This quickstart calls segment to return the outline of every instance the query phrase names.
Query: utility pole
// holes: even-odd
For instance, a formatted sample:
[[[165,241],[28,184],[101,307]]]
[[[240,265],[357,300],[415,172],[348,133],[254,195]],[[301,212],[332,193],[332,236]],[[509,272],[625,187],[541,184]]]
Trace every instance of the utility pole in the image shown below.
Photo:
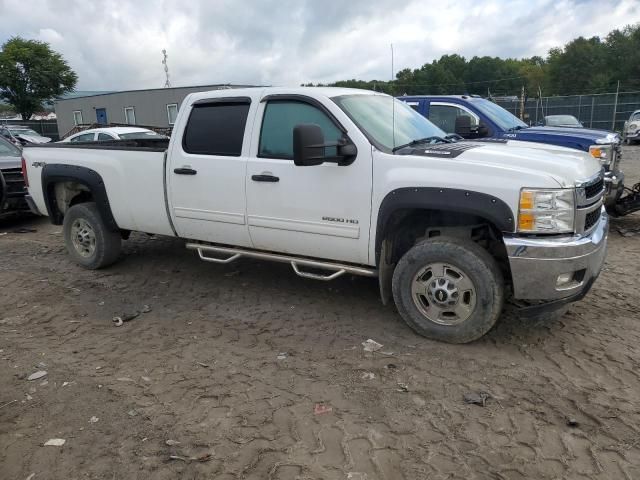
[[[542,91],[540,85],[538,85],[538,94],[540,101],[540,106],[542,119],[544,119],[545,114],[544,113],[544,107],[543,102]]]
[[[169,72],[167,61],[168,56],[165,48],[162,50],[163,56],[162,64],[164,65],[165,77],[165,81],[164,88],[171,88]]]
[[[523,84],[521,92],[520,107],[520,119],[523,120],[524,120],[524,116],[525,96],[525,88]]]
[[[611,131],[615,129],[615,126],[617,111],[618,100],[620,87],[620,82],[618,79],[617,86],[616,94],[615,98],[613,114]]]

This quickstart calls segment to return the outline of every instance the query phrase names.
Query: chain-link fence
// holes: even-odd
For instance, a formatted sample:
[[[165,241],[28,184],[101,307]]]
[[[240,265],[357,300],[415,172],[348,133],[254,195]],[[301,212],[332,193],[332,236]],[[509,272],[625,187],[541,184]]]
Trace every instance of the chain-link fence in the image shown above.
[[[640,92],[621,92],[617,93],[607,93],[586,95],[560,96],[536,98],[530,98],[525,102],[524,115],[524,121],[534,126],[541,122],[545,116],[565,114],[575,116],[586,127],[600,129],[622,131],[624,122],[628,120],[632,112],[640,109]],[[519,117],[520,113],[520,99],[511,101],[500,100],[497,103]]]

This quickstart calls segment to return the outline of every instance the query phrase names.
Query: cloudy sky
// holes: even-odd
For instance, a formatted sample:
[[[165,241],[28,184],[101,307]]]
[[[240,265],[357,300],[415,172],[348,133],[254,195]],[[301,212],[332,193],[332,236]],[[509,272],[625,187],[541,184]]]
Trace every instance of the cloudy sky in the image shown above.
[[[243,2],[230,0],[100,0],[0,0],[0,43],[15,35],[48,42],[64,56],[79,76],[78,90],[107,90],[161,87],[164,83],[161,49],[168,49],[171,79],[173,86],[229,83],[296,85],[305,82],[326,82],[346,78],[386,79],[391,76],[389,44],[394,43],[396,69],[416,68],[446,53],[459,53],[467,57],[476,55],[515,56],[545,55],[549,48],[563,44],[577,36],[603,36],[612,29],[640,21],[640,0],[421,0],[255,0]]]

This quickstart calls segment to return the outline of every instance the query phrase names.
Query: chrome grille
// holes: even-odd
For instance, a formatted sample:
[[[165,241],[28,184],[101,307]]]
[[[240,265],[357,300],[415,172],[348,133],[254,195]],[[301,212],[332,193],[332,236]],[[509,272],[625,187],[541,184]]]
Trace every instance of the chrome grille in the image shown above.
[[[597,224],[601,214],[600,209],[597,209],[585,215],[584,231],[587,231]]]
[[[580,234],[589,233],[599,222],[602,210],[603,199],[605,191],[604,170],[602,170],[597,174],[587,180],[576,182],[576,212],[575,223],[576,233]]]
[[[596,181],[584,187],[585,191],[585,196],[587,200],[596,197],[601,194],[604,188],[604,178],[598,178]]]
[[[2,173],[4,180],[7,197],[14,197],[23,196],[25,193],[24,177],[23,179],[21,168],[2,169]]]
[[[577,207],[579,208],[593,205],[601,199],[605,191],[604,170],[601,170],[598,174],[586,180],[582,181],[576,182],[576,187]]]

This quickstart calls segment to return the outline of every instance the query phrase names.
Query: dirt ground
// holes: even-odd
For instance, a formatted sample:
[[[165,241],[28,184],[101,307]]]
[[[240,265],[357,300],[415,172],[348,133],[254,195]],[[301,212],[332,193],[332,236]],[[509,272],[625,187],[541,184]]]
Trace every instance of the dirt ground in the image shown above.
[[[508,314],[494,330],[474,344],[457,346],[428,341],[412,333],[393,309],[380,306],[375,279],[351,277],[328,283],[300,279],[285,265],[246,260],[225,266],[203,263],[179,241],[136,235],[124,245],[125,259],[103,271],[86,271],[71,263],[65,253],[60,229],[39,218],[0,224],[0,479],[368,479],[640,479],[640,293],[639,288],[640,236],[622,237],[617,228],[640,228],[640,213],[613,221],[606,267],[590,294],[558,321],[537,323]],[[640,147],[625,147],[625,171],[636,181],[640,181]],[[484,391],[492,396],[483,407],[463,402],[465,393]],[[112,317],[145,309],[151,310],[117,328]],[[378,352],[365,352],[361,343],[370,338],[384,345]],[[66,439],[64,446],[42,446],[52,438]],[[48,376],[30,382],[26,377],[44,369]],[[16,234],[18,227],[37,231]]]

